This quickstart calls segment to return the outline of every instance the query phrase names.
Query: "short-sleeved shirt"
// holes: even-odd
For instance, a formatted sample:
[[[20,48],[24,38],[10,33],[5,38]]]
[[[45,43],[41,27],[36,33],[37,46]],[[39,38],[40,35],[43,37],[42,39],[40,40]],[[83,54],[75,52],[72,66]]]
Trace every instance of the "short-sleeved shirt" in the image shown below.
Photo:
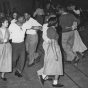
[[[51,27],[49,27],[47,31],[47,35],[49,39],[53,39],[57,40],[59,36],[58,35],[55,28]]]
[[[34,26],[43,26],[35,20],[36,19],[31,18],[23,24],[23,29],[28,29],[26,32],[26,34],[36,34],[36,30],[31,29],[33,25]]]
[[[26,29],[24,29],[16,24],[17,23],[11,23],[9,27],[10,35],[10,39],[12,39],[12,42],[15,43],[20,43],[24,41]]]
[[[59,24],[62,28],[62,31],[67,31],[65,30],[69,31],[67,30],[73,30],[70,28],[71,29],[66,29],[66,27],[71,27],[73,24],[73,22],[77,22],[79,25],[80,22],[73,14],[69,13],[65,14],[64,13],[61,17],[60,15],[59,22],[60,20]]]

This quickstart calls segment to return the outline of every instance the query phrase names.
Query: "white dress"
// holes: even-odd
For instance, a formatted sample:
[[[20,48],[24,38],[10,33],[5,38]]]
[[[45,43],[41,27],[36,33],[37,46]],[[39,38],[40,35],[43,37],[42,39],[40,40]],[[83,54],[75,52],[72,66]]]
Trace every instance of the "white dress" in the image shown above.
[[[76,30],[74,30],[75,37],[74,40],[73,51],[76,52],[85,52],[83,51],[87,50],[87,48],[83,42],[80,36],[78,31]]]
[[[12,70],[12,48],[10,43],[8,42],[9,43],[4,44],[6,43],[1,44],[3,43],[0,43],[0,72],[11,72]],[[1,28],[0,30],[0,41],[4,39],[8,40],[9,38],[9,34],[8,30],[4,31],[1,31]]]
[[[44,41],[43,44],[43,48],[45,53],[44,58],[44,65],[41,69],[37,71],[38,75],[44,75],[42,74],[47,75],[63,75],[63,71],[62,58],[61,51],[59,46],[56,40],[52,39],[51,38],[51,43],[48,43],[50,39],[47,37],[47,33],[46,32],[48,27],[43,27],[47,29],[43,29],[43,37]],[[47,26],[46,24],[45,26]],[[58,62],[57,60],[58,58]]]

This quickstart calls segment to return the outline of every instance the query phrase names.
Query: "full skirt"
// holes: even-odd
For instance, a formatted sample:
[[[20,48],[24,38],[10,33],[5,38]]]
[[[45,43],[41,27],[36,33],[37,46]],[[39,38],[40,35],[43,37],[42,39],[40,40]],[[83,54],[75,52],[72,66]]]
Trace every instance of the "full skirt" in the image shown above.
[[[76,52],[85,52],[83,51],[87,50],[87,48],[83,42],[80,36],[78,31],[76,30],[74,30],[74,35],[75,35],[73,47],[73,51]]]
[[[42,69],[41,67],[41,69],[37,71],[38,75],[43,75],[41,74],[50,75],[63,75],[63,71],[62,58],[61,51],[59,46],[56,40],[52,40],[52,42],[50,43],[46,43],[44,40],[43,47],[45,52],[44,61],[44,65]]]
[[[10,44],[11,43],[6,43],[8,44],[0,44],[0,72],[11,72],[12,70],[12,48]]]

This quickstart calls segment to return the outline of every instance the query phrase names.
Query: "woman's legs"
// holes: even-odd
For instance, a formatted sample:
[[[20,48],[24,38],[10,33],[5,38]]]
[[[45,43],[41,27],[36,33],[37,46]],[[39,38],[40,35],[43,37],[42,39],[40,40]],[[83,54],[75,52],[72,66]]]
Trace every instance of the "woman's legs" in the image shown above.
[[[55,87],[63,87],[64,85],[58,83],[59,78],[60,76],[59,75],[55,75],[55,80],[54,78],[52,86]]]
[[[7,79],[5,77],[5,72],[2,72],[1,77],[1,78],[3,81],[7,81]]]
[[[2,71],[1,77],[4,78],[5,77],[5,73],[3,72]]]
[[[45,80],[46,76],[47,75],[39,75],[39,79],[40,79],[42,85],[44,85]]]
[[[42,75],[43,79],[45,79],[47,75],[43,75],[45,74]]]
[[[58,84],[58,81],[59,75],[56,75],[54,80],[53,83],[54,84]]]

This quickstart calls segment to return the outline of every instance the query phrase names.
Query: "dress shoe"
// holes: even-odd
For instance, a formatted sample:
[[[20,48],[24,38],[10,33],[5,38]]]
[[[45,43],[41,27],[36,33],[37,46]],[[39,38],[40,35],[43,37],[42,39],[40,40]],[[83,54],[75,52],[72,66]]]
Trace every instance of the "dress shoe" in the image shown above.
[[[27,67],[31,67],[31,66],[35,65],[34,61],[32,64],[28,65],[27,66]]]
[[[53,87],[63,87],[64,85],[57,83],[59,84],[54,85],[56,84],[52,84]]]
[[[44,85],[45,80],[42,78],[42,75],[40,75],[39,78],[42,85]]]
[[[22,77],[21,73],[18,72],[20,71],[16,71],[15,74],[15,76]]]
[[[2,77],[0,78],[4,81],[8,81],[7,80],[5,77],[3,79]]]

